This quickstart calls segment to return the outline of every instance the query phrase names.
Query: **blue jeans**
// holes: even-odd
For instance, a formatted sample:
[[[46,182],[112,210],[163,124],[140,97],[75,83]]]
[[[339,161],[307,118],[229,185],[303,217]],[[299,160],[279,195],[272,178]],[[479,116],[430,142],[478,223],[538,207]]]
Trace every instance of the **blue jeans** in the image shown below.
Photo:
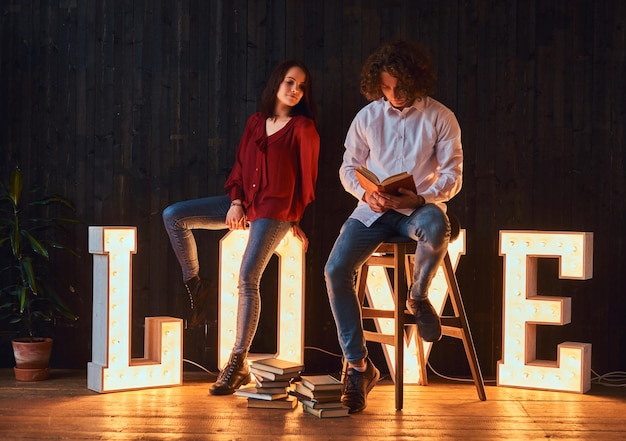
[[[260,313],[260,279],[268,263],[279,243],[291,227],[292,223],[263,218],[250,222],[248,240],[241,264],[238,282],[238,301],[237,334],[233,353],[248,352],[257,329]],[[225,223],[226,215],[230,207],[230,200],[228,196],[215,196],[179,202],[167,207],[163,212],[163,221],[172,246],[183,273],[183,281],[187,281],[199,274],[197,247],[192,230],[197,229],[219,230],[228,228]]]
[[[381,243],[394,236],[405,236],[417,241],[414,271],[409,295],[415,299],[427,298],[430,284],[447,251],[450,235],[450,225],[446,214],[435,204],[428,204],[417,209],[409,217],[390,209],[368,227],[352,217],[346,220],[332,249],[324,270],[329,299],[337,330],[339,342],[345,358],[349,362],[356,362],[368,356],[363,332],[361,310],[355,287],[355,277],[359,268]]]

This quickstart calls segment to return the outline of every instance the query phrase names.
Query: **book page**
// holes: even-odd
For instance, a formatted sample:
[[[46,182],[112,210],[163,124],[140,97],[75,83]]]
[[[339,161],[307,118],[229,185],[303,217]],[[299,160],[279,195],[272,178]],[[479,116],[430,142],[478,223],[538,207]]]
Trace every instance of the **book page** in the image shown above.
[[[360,168],[355,169],[356,172],[361,174],[369,180],[375,184],[378,185],[380,184],[380,181],[378,177],[371,171],[365,167],[363,166],[358,167]]]

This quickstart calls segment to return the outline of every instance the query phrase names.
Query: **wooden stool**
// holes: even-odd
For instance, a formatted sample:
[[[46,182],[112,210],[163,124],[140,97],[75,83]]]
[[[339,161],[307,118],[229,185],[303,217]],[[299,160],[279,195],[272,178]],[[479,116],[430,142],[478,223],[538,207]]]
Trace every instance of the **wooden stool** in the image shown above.
[[[417,352],[420,369],[420,384],[427,385],[426,363],[422,339],[419,336],[413,315],[406,310],[407,293],[412,281],[414,255],[417,242],[405,237],[395,237],[380,245],[362,266],[357,274],[356,289],[362,309],[362,319],[394,319],[394,333],[390,334],[364,330],[365,340],[391,345],[395,348],[395,374],[394,378],[396,410],[401,410],[403,406],[404,358],[404,344],[407,328],[416,333]],[[481,372],[457,281],[449,254],[447,252],[442,264],[447,283],[449,296],[454,312],[454,316],[441,316],[442,334],[462,340],[466,355],[477,391],[480,400],[486,400],[483,377]],[[368,267],[377,266],[393,269],[393,282],[394,310],[383,310],[364,305]],[[449,215],[452,229],[450,242],[458,237],[460,230],[458,219],[454,215]]]

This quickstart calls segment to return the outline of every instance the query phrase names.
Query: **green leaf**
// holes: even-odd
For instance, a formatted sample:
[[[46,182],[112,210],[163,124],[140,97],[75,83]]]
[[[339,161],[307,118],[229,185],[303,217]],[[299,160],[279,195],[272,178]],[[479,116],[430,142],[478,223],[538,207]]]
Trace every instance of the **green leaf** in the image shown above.
[[[66,199],[58,195],[52,195],[40,200],[36,201],[30,203],[30,205],[48,205],[52,204],[59,203],[73,210],[75,209],[72,203]]]
[[[18,291],[19,309],[19,313],[23,315],[27,302],[27,296],[28,288],[24,286],[25,287],[20,287]]]
[[[34,237],[26,230],[22,230],[22,235],[26,237],[30,243],[32,250],[38,254],[47,258],[49,257],[49,254],[47,249]]]
[[[20,237],[19,224],[16,218],[16,222],[13,225],[13,227],[10,233],[10,237],[12,252],[14,257],[19,258],[20,254],[21,242]]]
[[[18,206],[22,191],[23,182],[22,179],[21,171],[19,168],[15,168],[11,176],[9,184],[8,193],[10,198],[15,206]]]
[[[28,286],[35,295],[37,295],[38,291],[37,287],[36,278],[32,261],[31,257],[25,257],[21,263],[23,273],[27,282]],[[26,290],[26,287],[22,288]]]

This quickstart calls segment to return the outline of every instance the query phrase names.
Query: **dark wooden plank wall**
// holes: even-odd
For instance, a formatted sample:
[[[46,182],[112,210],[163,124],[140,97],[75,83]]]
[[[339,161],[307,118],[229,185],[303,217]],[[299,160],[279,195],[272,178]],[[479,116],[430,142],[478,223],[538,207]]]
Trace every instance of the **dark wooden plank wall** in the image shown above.
[[[458,274],[484,373],[492,377],[501,352],[502,261],[498,252],[498,233],[503,229],[594,231],[594,278],[589,281],[561,281],[550,261],[540,266],[540,292],[573,297],[572,325],[540,329],[539,356],[555,357],[555,344],[567,340],[593,343],[593,368],[599,373],[626,368],[625,287],[621,271],[626,267],[624,224],[624,130],[626,95],[624,86],[626,3],[619,0],[398,1],[353,0],[281,1],[211,0],[161,1],[145,0],[0,0],[0,175],[19,163],[29,180],[60,191],[75,202],[84,225],[76,229],[76,242],[84,257],[78,262],[58,268],[74,278],[81,295],[76,305],[83,318],[75,325],[56,327],[57,338],[71,340],[78,353],[57,347],[54,362],[61,367],[83,367],[90,358],[91,258],[87,250],[87,225],[133,225],[138,227],[138,252],[134,260],[134,346],[140,352],[143,315],[173,314],[181,308],[180,274],[161,222],[161,210],[172,202],[221,192],[245,121],[254,108],[264,80],[277,62],[288,57],[302,58],[311,67],[320,114],[319,129],[322,139],[318,198],[302,222],[311,239],[307,260],[306,344],[339,352],[322,276],[324,263],[340,226],[355,202],[342,191],[337,175],[345,133],[354,114],[365,102],[358,92],[358,71],[364,59],[380,42],[395,36],[417,39],[432,51],[438,64],[439,85],[436,97],[455,111],[462,126],[465,157],[464,190],[449,204],[468,230],[467,255],[461,259]],[[185,356],[215,369],[216,329],[214,320],[205,332],[187,331]],[[433,349],[432,364],[445,373],[468,373],[457,343],[443,341]],[[198,233],[205,275],[217,273],[217,232]],[[305,361],[312,370],[338,370],[338,360],[309,349]],[[3,367],[11,363],[4,354]]]

